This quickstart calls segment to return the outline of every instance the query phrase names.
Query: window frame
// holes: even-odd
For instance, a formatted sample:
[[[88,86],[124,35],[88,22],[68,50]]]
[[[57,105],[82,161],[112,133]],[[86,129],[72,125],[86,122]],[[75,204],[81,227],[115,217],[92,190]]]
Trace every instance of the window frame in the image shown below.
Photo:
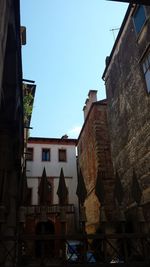
[[[61,162],[67,162],[67,149],[63,148],[59,148],[61,149],[58,149],[58,161]],[[61,151],[65,151],[65,159],[61,159],[60,155]]]
[[[41,150],[41,161],[44,162],[50,162],[51,160],[51,149],[46,147],[43,147]],[[45,150],[49,151],[49,159],[45,159],[45,157],[43,157],[43,151]]]
[[[149,95],[150,93],[150,50],[148,50],[146,54],[144,56],[141,62],[141,65],[142,69],[145,82],[146,86],[146,91]],[[149,72],[149,86],[148,83],[148,79],[146,77],[148,76],[146,76]]]
[[[147,12],[144,5],[138,5],[134,11],[133,10],[132,18],[134,26],[135,31],[137,36],[139,36],[142,31],[144,27],[146,22],[147,22],[148,18]],[[145,19],[140,28],[138,32],[137,26],[135,22],[135,17],[137,13],[140,8],[143,8],[145,16]]]
[[[27,147],[26,154],[27,152],[26,157],[26,161],[34,161],[34,148],[32,147]],[[28,150],[32,150],[31,154],[29,151],[28,153]],[[31,158],[29,156],[30,154]],[[29,158],[28,159],[28,157],[29,157]]]

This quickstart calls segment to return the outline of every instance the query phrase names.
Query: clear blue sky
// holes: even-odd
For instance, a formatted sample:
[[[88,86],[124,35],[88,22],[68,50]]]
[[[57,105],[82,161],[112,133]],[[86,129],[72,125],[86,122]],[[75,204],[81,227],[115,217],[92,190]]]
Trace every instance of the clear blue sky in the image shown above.
[[[98,90],[98,100],[105,98],[105,87],[101,77],[105,67],[105,59],[110,53],[114,43],[114,38],[111,29],[119,28],[124,17],[127,8],[127,4],[113,2],[109,2],[104,0],[21,0],[21,24],[27,28],[27,45],[22,47],[23,75],[25,79],[35,80],[37,86],[31,125],[33,128],[30,133],[31,136],[49,137],[60,137],[65,134],[68,134],[70,138],[78,137],[79,128],[83,125],[83,107],[87,96],[90,89]],[[119,31],[114,31],[116,36]]]

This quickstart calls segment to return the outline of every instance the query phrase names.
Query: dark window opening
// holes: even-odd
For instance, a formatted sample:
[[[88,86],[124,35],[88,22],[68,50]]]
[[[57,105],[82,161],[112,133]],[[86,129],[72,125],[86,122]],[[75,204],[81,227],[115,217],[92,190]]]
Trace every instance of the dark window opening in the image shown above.
[[[44,148],[42,150],[42,161],[50,161],[50,149]]]
[[[59,154],[58,158],[59,156],[59,161],[64,162],[66,162],[67,158],[66,151],[65,149],[59,149]]]
[[[135,12],[133,16],[134,23],[135,29],[137,34],[139,34],[146,20],[146,16],[145,9],[143,5],[140,5]]]
[[[54,257],[55,240],[37,240],[35,244],[35,254],[38,258],[46,256],[47,257]],[[55,230],[54,225],[49,219],[47,222],[39,222],[36,226],[36,234],[37,236],[43,234],[55,234]]]

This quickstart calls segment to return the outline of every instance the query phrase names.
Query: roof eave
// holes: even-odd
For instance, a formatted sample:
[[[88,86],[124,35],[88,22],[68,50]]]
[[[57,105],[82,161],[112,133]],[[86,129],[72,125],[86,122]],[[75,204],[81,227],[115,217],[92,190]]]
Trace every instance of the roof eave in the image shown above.
[[[103,73],[102,78],[104,81],[105,79],[105,75],[108,69],[110,63],[113,56],[113,54],[116,48],[118,42],[120,38],[123,31],[125,25],[127,21],[128,17],[130,13],[131,8],[133,7],[132,4],[129,4],[128,8],[126,12],[125,16],[121,25],[121,27],[119,31],[118,35],[115,41],[114,45],[112,49],[109,57],[109,61],[106,66]]]

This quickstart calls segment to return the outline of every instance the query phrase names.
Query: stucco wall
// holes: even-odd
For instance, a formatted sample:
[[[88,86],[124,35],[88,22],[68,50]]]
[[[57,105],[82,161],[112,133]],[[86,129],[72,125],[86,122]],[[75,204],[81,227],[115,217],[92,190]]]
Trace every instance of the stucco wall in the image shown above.
[[[69,203],[71,204],[75,204],[75,205],[77,209],[77,204],[78,202],[76,194],[77,183],[77,179],[76,156],[76,150],[75,145],[69,145],[45,144],[47,143],[42,144],[28,143],[27,147],[33,147],[34,151],[33,156],[33,161],[27,161],[27,168],[28,186],[33,188],[32,204],[34,204],[35,205],[39,203],[37,202],[38,198],[37,191],[38,193],[38,177],[42,176],[43,169],[45,166],[46,171],[46,175],[52,179],[53,179],[53,204],[57,204],[58,202],[57,189],[58,189],[59,177],[61,168],[63,168],[65,179],[66,184],[68,188],[69,194]],[[41,161],[42,153],[42,148],[48,148],[50,149],[51,159],[50,161]],[[59,162],[58,159],[58,150],[60,149],[66,149],[67,151],[67,161],[65,162]]]

